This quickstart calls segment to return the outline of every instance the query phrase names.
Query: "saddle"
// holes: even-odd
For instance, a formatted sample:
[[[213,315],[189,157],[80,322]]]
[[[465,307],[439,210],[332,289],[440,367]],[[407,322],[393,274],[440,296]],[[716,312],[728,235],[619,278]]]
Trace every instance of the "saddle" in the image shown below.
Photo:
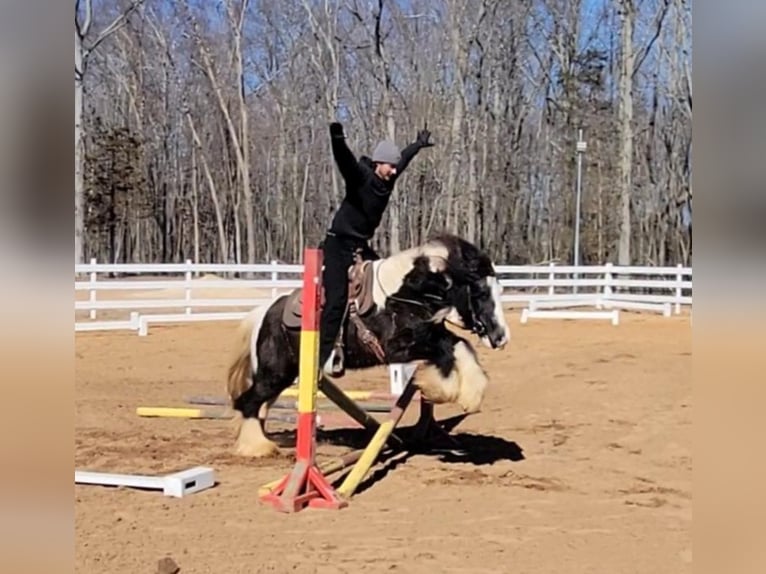
[[[345,315],[354,314],[363,317],[371,312],[375,304],[373,296],[373,283],[374,275],[371,261],[366,261],[357,256],[353,265],[348,268],[348,296]],[[302,317],[302,288],[297,288],[289,294],[283,311],[282,319],[284,326],[290,329],[300,329]],[[320,308],[324,307],[324,289],[322,289]]]

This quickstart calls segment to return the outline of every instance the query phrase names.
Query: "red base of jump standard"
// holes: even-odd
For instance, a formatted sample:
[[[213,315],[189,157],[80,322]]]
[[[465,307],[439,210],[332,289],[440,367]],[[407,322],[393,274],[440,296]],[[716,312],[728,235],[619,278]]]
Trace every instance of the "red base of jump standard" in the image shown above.
[[[292,471],[286,475],[273,491],[261,497],[261,501],[270,504],[282,512],[297,512],[307,506],[314,508],[339,509],[346,507],[348,503],[340,498],[316,465],[313,454],[313,442],[315,434],[315,413],[305,413],[299,415],[298,426],[298,439],[296,451],[300,453]]]

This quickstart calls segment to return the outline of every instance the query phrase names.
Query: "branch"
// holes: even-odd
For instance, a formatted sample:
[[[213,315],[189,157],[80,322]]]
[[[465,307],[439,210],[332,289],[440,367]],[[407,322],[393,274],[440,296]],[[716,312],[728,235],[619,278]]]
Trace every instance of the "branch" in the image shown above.
[[[155,22],[152,16],[153,12],[151,12],[149,16],[146,20],[155,36],[157,40],[160,44],[165,52],[165,54],[171,67],[175,69],[175,63],[173,55],[170,50],[168,46],[167,41]]]
[[[662,26],[670,5],[670,0],[662,0],[662,3],[654,20],[654,34],[645,47],[639,51],[639,54],[636,58],[636,63],[633,72],[632,77],[635,77],[651,50],[651,49],[661,34]]]
[[[248,6],[249,0],[243,0],[241,10],[240,17],[237,28],[238,28],[240,35],[243,29],[246,11]]]
[[[82,25],[80,25],[77,16],[80,11],[81,0],[76,0],[75,9],[75,23],[77,31],[81,38],[83,38],[87,35],[92,23],[92,0],[85,0],[85,17]]]
[[[375,29],[374,34],[376,50],[377,55],[383,60],[382,49],[381,26],[382,15],[384,4],[384,0],[378,0],[378,10],[375,16]]]
[[[133,0],[130,6],[120,15],[113,20],[98,36],[91,46],[84,50],[83,56],[85,58],[96,49],[107,38],[127,23],[127,20],[130,16],[145,0]],[[90,0],[88,2],[90,5]]]

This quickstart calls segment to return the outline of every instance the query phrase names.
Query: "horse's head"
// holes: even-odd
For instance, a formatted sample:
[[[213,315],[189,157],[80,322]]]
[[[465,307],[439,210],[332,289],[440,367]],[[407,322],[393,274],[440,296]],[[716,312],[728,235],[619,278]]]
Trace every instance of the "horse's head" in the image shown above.
[[[450,308],[449,292],[453,284],[452,278],[441,269],[434,269],[432,260],[425,256],[419,256],[414,259],[412,267],[403,278],[402,284],[391,301],[415,303],[432,315],[432,320],[445,314]]]
[[[504,347],[510,339],[510,331],[504,316],[501,300],[502,288],[495,275],[489,275],[455,287],[453,295],[453,300],[455,312],[449,317],[453,322],[476,334],[487,347],[495,349]]]
[[[471,243],[454,236],[443,236],[437,240],[448,248],[448,271],[454,282],[450,296],[455,311],[449,317],[450,321],[476,334],[487,347],[495,349],[504,347],[510,339],[510,331],[505,319],[501,301],[502,287],[497,278],[491,259]]]

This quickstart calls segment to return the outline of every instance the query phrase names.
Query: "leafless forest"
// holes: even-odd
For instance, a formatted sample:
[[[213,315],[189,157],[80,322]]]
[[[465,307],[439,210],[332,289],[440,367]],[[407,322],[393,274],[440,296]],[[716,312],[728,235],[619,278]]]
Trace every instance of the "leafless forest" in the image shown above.
[[[75,259],[123,262],[229,262],[300,261],[303,246],[320,241],[345,188],[331,156],[328,123],[341,120],[356,155],[369,154],[379,138],[392,137],[403,148],[426,123],[436,146],[421,151],[401,178],[374,243],[381,256],[409,246],[440,230],[452,231],[480,244],[500,263],[573,262],[577,132],[582,127],[588,148],[583,157],[581,239],[581,262],[660,265],[691,262],[691,31],[691,0],[178,0],[75,0]]]

